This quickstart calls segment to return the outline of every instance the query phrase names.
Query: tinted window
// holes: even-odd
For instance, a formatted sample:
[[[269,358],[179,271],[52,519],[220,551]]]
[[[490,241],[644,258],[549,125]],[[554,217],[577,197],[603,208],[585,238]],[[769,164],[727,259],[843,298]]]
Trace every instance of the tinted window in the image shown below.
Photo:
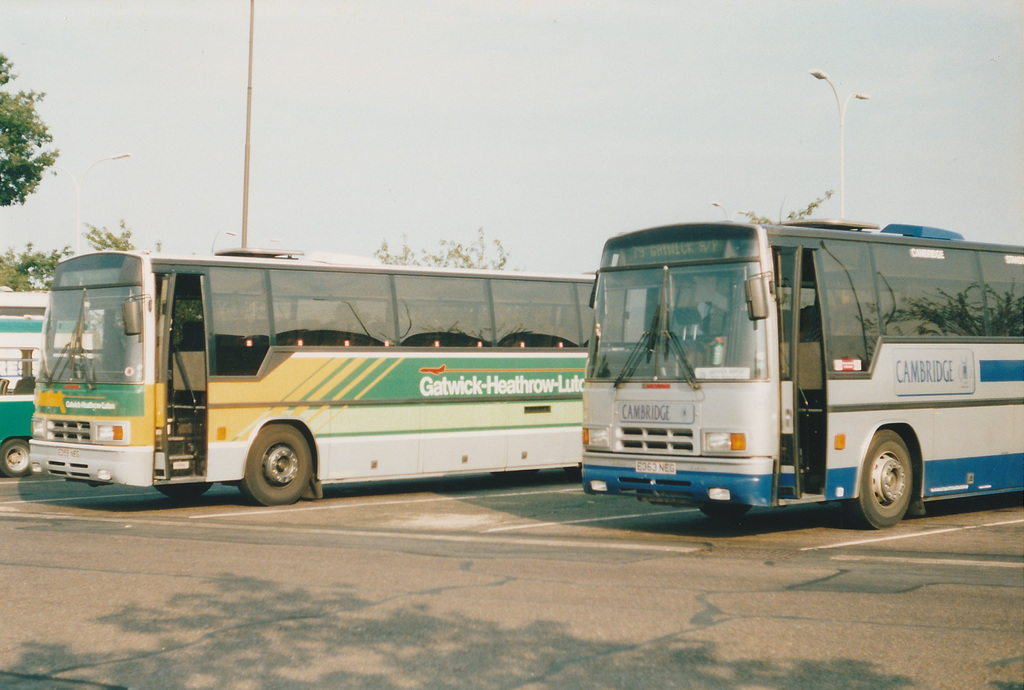
[[[394,323],[389,280],[385,275],[277,270],[270,272],[277,346],[322,346],[381,346],[394,344]]]
[[[570,283],[511,280],[495,280],[491,282],[498,347],[577,347],[581,341],[579,313],[574,285]]]
[[[442,347],[468,347],[489,346],[493,340],[490,309],[484,279],[397,275],[395,279],[400,343],[405,346]]]
[[[879,245],[874,247],[877,288],[883,332],[887,335],[900,336],[984,336],[985,330],[981,284],[974,252],[949,248],[924,248],[903,246]]]
[[[214,353],[212,373],[216,375],[256,375],[269,348],[270,331],[264,270],[235,268],[212,268],[210,272],[210,285],[212,310],[212,326],[214,334]]]
[[[989,334],[993,336],[1024,336],[1024,256],[995,253],[981,252],[980,256],[982,271],[985,282],[985,297]]]
[[[863,370],[868,368],[879,333],[877,306],[872,278],[873,273],[868,245],[848,242],[822,242],[822,251],[816,252],[821,261],[820,282],[824,296],[825,310],[826,345],[829,359],[832,363],[830,369],[843,370],[835,365],[835,361],[860,361]]]

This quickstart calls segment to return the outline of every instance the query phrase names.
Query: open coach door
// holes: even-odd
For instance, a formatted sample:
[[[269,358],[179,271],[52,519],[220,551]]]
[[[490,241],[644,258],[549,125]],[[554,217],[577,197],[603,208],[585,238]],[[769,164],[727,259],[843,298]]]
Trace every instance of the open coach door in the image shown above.
[[[822,322],[813,251],[802,247],[776,247],[774,256],[779,315],[781,420],[780,439],[780,468],[778,482],[778,496],[781,500],[823,495],[825,487],[825,448],[826,392],[823,356]]]
[[[155,480],[175,483],[157,484],[156,488],[167,495],[182,497],[201,494],[210,485],[194,481],[206,477],[208,451],[207,430],[207,342],[202,293],[202,274],[166,274],[157,276],[160,310],[158,329],[161,345],[159,352],[163,394],[156,403],[163,406],[162,422],[157,430]]]

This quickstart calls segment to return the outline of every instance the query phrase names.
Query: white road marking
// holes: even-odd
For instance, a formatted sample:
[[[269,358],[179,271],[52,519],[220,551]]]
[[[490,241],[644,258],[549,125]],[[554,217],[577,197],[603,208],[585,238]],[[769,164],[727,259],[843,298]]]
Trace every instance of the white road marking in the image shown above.
[[[842,561],[853,561],[886,562],[906,564],[939,565],[971,566],[978,567],[1009,568],[1024,569],[1024,563],[1016,563],[959,559],[925,558],[903,557],[876,556],[838,555],[832,557],[831,560]]]
[[[650,552],[684,554],[702,550],[703,546],[684,546],[672,544],[648,544],[597,539],[592,540],[521,537],[477,534],[449,534],[341,529],[284,527],[277,525],[248,525],[244,528],[228,525],[209,523],[197,523],[180,520],[163,520],[143,519],[127,521],[122,517],[110,518],[75,515],[59,515],[45,514],[23,515],[37,520],[103,523],[120,525],[125,529],[130,529],[137,525],[164,527],[170,526],[194,529],[198,527],[211,530],[224,529],[266,530],[276,534],[291,533],[302,535],[317,535],[365,538],[373,540],[389,539],[413,541],[500,545],[523,547],[598,549],[604,551]]]
[[[561,521],[553,521],[498,527],[492,528],[485,531],[488,533],[533,529],[551,526],[567,525],[606,521],[630,519],[642,517],[657,516],[678,513],[684,513],[699,512],[699,509],[680,509],[676,510],[671,510],[647,513],[639,513],[580,519]]]
[[[294,513],[327,510],[361,508],[396,505],[406,505],[458,501],[464,501],[470,498],[475,499],[512,497],[549,494],[582,492],[582,488],[562,489],[497,493],[486,493],[413,499],[398,499],[366,502],[357,500],[354,496],[346,500],[334,499],[314,505],[297,505],[274,509],[268,508],[253,508],[248,510],[190,516],[190,520],[198,520],[225,517],[256,517],[281,513]]]
[[[137,497],[144,496],[151,499],[154,496],[146,496],[140,493],[129,493],[127,494],[110,494],[54,498],[26,499],[21,499],[10,501],[1,501],[0,505],[35,504],[46,503],[69,502],[88,500],[96,500],[101,499]]]
[[[820,546],[804,547],[800,551],[813,551],[885,542],[897,540],[930,536],[940,534],[977,529],[1024,523],[1024,518],[978,525],[973,525],[932,530],[867,539],[843,542]]]

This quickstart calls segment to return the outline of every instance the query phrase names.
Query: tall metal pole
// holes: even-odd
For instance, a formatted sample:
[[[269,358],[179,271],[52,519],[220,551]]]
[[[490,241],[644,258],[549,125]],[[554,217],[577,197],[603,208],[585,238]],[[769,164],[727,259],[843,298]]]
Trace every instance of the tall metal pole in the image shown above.
[[[242,248],[247,248],[247,231],[249,187],[250,151],[251,116],[252,92],[253,57],[254,19],[254,8],[255,0],[250,0],[250,25],[248,67],[247,104],[246,121],[245,148],[244,175],[243,206],[241,244]]]
[[[844,132],[845,112],[851,98],[856,98],[860,100],[868,100],[870,96],[859,93],[852,93],[847,96],[845,102],[841,102],[838,92],[834,84],[825,73],[819,70],[810,70],[810,74],[817,79],[826,81],[833,90],[839,112],[839,127],[840,131],[839,142],[839,188],[840,210],[840,219],[845,218],[845,203],[844,199],[845,177],[844,152],[845,148],[844,141]]]

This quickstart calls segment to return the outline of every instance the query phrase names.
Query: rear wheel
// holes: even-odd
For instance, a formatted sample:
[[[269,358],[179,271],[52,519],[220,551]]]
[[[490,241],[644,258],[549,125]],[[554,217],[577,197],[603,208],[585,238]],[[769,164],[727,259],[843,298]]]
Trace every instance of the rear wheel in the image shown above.
[[[857,523],[865,527],[880,529],[894,525],[901,521],[907,511],[912,497],[913,473],[909,452],[902,438],[893,431],[883,430],[875,435],[864,460],[861,472],[859,496],[844,504],[848,515]]]
[[[13,478],[22,477],[28,475],[30,471],[29,452],[29,441],[19,438],[11,438],[0,445],[0,474],[6,477]]]
[[[290,426],[278,425],[265,428],[258,435],[247,457],[244,476],[238,485],[243,494],[255,502],[266,506],[291,504],[298,500],[309,483],[312,470],[311,454],[305,439],[299,431]]]

